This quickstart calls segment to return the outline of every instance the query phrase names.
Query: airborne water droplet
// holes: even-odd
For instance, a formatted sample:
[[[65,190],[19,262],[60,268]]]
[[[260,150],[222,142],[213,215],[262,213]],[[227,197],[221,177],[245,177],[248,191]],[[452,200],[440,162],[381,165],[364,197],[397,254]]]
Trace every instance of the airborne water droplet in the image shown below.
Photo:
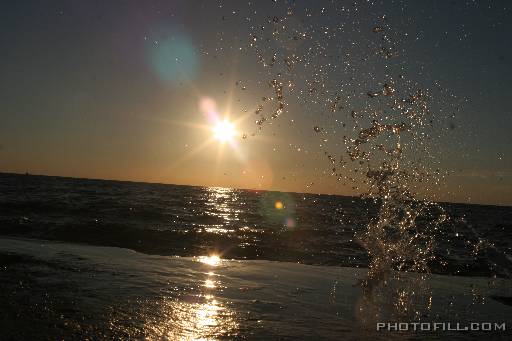
[[[395,90],[393,86],[387,83],[384,86],[383,91],[383,95],[385,96],[389,96],[394,94]]]

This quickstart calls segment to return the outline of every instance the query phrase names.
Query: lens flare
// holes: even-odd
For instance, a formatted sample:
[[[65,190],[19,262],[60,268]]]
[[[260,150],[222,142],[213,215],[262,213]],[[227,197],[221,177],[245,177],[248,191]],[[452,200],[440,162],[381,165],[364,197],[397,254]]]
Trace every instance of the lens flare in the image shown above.
[[[165,83],[171,85],[178,85],[183,82],[189,81],[195,79],[198,73],[200,63],[197,51],[189,39],[185,36],[174,34],[171,29],[166,30],[162,29],[162,32],[156,36],[161,38],[157,38],[149,51],[150,55],[151,64],[156,75]]]

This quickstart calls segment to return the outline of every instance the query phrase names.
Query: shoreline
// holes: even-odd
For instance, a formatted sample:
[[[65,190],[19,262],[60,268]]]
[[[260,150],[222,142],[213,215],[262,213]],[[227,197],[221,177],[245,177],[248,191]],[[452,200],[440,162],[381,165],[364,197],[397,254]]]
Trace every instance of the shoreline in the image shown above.
[[[20,309],[21,314],[35,314],[33,323],[80,322],[93,330],[107,330],[117,336],[128,330],[135,334],[148,332],[142,321],[150,315],[150,319],[167,318],[185,306],[202,307],[213,299],[217,304],[219,324],[225,323],[224,317],[237,325],[233,335],[247,329],[262,337],[299,336],[300,322],[313,318],[317,322],[309,324],[322,339],[342,335],[355,336],[365,330],[373,337],[389,336],[394,334],[375,334],[372,330],[375,321],[363,321],[357,312],[363,296],[359,282],[366,275],[366,269],[308,265],[293,263],[259,260],[221,260],[217,267],[200,262],[200,258],[146,255],[129,249],[84,245],[19,238],[0,238],[0,264],[7,310]],[[429,317],[422,317],[423,321],[450,321],[463,323],[474,321],[488,321],[505,322],[512,327],[512,306],[507,303],[512,294],[512,280],[438,275],[428,275],[426,281],[432,292],[432,308]],[[374,303],[386,320],[393,320],[392,303],[377,298]],[[132,317],[119,323],[122,330],[111,330],[108,326],[112,319],[122,319],[122,315]],[[147,312],[154,304],[158,306],[172,304],[169,311]],[[166,328],[181,335],[175,324],[167,322]],[[213,328],[205,329],[205,335],[221,336]],[[468,334],[452,333],[451,337],[463,336]],[[305,335],[318,335],[308,329]],[[406,274],[414,280],[415,274]],[[47,316],[48,311],[56,312]]]

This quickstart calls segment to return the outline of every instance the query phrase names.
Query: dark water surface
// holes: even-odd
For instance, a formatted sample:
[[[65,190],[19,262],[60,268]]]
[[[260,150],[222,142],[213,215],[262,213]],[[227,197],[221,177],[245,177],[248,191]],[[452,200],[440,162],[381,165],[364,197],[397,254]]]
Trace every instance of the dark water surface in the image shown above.
[[[0,234],[4,235],[75,242],[97,245],[124,247],[148,254],[194,256],[217,252],[224,258],[288,261],[319,265],[337,265],[353,267],[367,266],[368,258],[365,251],[354,238],[354,233],[364,228],[371,218],[377,215],[377,204],[353,197],[257,191],[222,188],[214,188],[25,175],[0,174]],[[509,277],[512,270],[511,266],[512,242],[510,236],[512,225],[512,207],[453,204],[442,204],[450,218],[442,227],[436,251],[437,259],[432,265],[432,272],[446,274],[498,276]],[[481,246],[475,253],[475,245]]]

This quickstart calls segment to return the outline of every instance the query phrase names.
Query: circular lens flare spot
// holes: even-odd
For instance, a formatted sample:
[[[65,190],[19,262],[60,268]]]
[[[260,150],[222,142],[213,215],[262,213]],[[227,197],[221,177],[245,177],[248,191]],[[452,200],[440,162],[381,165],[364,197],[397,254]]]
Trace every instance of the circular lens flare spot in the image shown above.
[[[284,208],[284,206],[282,202],[280,201],[276,201],[274,206],[275,206],[276,209],[280,210]]]
[[[296,225],[296,223],[294,219],[292,218],[287,218],[285,223],[288,228],[294,228]]]
[[[213,129],[214,135],[216,139],[222,142],[225,142],[232,141],[236,134],[235,126],[230,122],[228,120],[224,120],[217,123]]]

